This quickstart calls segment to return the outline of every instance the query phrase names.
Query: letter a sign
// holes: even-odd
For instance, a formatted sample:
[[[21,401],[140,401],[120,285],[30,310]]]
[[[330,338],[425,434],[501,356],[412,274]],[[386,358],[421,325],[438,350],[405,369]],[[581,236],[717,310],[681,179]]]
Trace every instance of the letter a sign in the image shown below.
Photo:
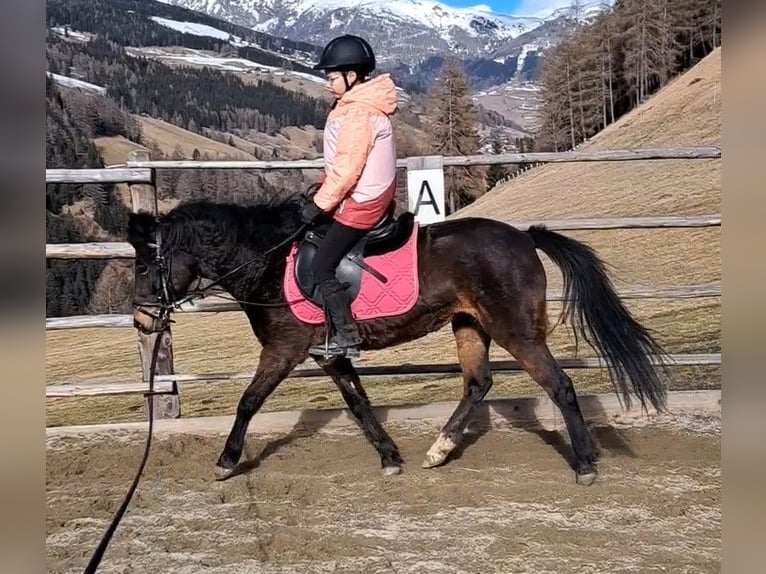
[[[421,224],[434,223],[445,220],[445,203],[444,180],[441,156],[427,156],[423,157],[412,157],[407,159],[407,172],[408,206],[409,211],[413,212],[417,221]]]

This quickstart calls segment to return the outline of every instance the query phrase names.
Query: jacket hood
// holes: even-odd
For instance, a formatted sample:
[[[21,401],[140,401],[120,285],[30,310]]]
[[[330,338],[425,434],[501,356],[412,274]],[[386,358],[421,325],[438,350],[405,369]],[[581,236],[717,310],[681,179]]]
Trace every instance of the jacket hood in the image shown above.
[[[396,87],[389,74],[382,74],[355,86],[344,94],[339,101],[340,104],[349,104],[353,102],[360,102],[374,107],[387,115],[393,114],[397,109],[397,98]]]

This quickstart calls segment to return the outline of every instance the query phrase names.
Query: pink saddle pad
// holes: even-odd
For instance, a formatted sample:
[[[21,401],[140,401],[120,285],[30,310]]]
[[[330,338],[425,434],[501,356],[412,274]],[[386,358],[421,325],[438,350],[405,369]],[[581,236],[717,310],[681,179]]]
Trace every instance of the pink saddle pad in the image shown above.
[[[352,303],[351,310],[357,321],[401,315],[412,309],[419,296],[417,245],[418,226],[416,221],[408,241],[402,247],[384,254],[364,258],[366,263],[381,273],[389,281],[384,284],[366,271],[362,271],[360,292]],[[323,309],[304,297],[297,285],[294,272],[295,257],[298,245],[294,244],[288,256],[284,280],[284,291],[292,313],[301,321],[310,324],[321,324],[325,321]]]

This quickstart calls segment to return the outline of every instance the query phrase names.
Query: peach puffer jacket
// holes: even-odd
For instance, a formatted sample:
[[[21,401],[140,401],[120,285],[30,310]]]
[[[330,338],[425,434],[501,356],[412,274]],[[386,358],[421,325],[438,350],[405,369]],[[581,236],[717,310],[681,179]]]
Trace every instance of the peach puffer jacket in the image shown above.
[[[362,229],[372,228],[383,216],[394,197],[396,186],[396,154],[395,141],[390,117],[397,109],[396,87],[389,74],[383,74],[355,86],[341,97],[327,119],[323,138],[325,171],[322,184],[313,201],[326,212],[334,211],[333,218],[346,226]]]

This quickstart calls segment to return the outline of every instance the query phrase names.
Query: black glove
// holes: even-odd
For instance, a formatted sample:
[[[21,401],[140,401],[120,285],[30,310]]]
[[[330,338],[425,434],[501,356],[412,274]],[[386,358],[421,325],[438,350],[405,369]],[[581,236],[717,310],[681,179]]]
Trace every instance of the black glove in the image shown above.
[[[304,224],[310,225],[317,221],[324,212],[312,201],[307,201],[303,206],[301,210],[301,219]]]

